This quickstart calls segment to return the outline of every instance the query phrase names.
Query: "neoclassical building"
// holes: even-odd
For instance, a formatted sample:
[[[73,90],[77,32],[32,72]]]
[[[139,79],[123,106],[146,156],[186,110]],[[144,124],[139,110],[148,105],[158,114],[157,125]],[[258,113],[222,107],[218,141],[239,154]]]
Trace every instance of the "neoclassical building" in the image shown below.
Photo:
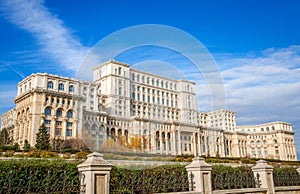
[[[154,154],[177,155],[187,154],[228,157],[246,157],[271,158],[285,160],[297,160],[294,143],[294,135],[291,124],[283,122],[276,122],[252,126],[236,126],[236,113],[228,110],[218,110],[206,113],[196,110],[197,105],[195,89],[195,83],[187,80],[176,80],[145,72],[132,68],[127,64],[111,60],[98,66],[93,69],[93,81],[91,82],[44,73],[38,73],[30,75],[18,84],[18,94],[14,100],[17,107],[2,115],[2,127],[8,130],[12,140],[22,145],[26,139],[31,145],[35,144],[37,130],[43,122],[48,130],[51,138],[83,138],[91,149],[99,149],[106,139],[111,139],[117,143],[125,146],[136,138],[141,144],[139,149],[144,152]]]

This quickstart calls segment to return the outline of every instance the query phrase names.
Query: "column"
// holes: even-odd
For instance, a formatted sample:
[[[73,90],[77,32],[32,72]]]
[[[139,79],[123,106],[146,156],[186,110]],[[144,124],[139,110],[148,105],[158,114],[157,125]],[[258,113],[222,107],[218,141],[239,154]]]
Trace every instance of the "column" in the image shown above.
[[[193,159],[192,163],[186,166],[186,170],[188,171],[189,187],[190,192],[191,191],[196,191],[205,194],[212,194],[212,188],[211,175],[212,165],[207,164],[202,157],[197,157]]]
[[[182,154],[181,147],[181,137],[180,130],[176,131],[178,132],[177,135],[178,145],[177,143],[178,149],[178,153],[176,154],[181,155]]]
[[[67,125],[67,118],[65,117],[62,122],[62,126],[61,137],[64,139],[66,139],[66,135]]]
[[[162,134],[161,132],[159,136],[160,148],[159,146],[160,150],[160,153],[162,156],[164,147],[163,143]]]
[[[253,171],[255,177],[257,177],[258,174],[259,176],[260,184],[260,188],[267,188],[268,190],[267,194],[275,194],[274,184],[273,179],[273,169],[274,167],[267,164],[268,163],[264,160],[258,160],[256,166],[252,167],[252,171]]]
[[[103,154],[97,153],[98,152],[94,152],[90,154],[89,153],[87,160],[81,164],[80,163],[77,167],[79,171],[79,172],[83,174],[85,178],[83,184],[87,185],[86,186],[85,193],[88,194],[109,194],[109,187],[110,173],[112,166],[113,165],[107,162],[103,159]]]
[[[192,137],[193,143],[193,150],[194,148],[193,152],[194,150],[194,156],[197,156],[197,151],[196,138],[196,133],[193,133],[193,139]]]
[[[198,140],[198,153],[199,151],[198,156],[201,156],[202,154],[201,145],[201,141],[200,137],[201,139],[201,134],[199,130],[197,138]]]
[[[174,128],[173,131],[171,133],[171,137],[172,147],[171,154],[173,155],[177,155],[178,153],[177,154],[177,149],[176,145],[177,147],[176,142],[176,132]]]
[[[166,142],[166,155],[168,155],[169,154],[169,139],[168,139],[168,135],[166,135],[165,142]],[[168,133],[167,133],[168,134]]]

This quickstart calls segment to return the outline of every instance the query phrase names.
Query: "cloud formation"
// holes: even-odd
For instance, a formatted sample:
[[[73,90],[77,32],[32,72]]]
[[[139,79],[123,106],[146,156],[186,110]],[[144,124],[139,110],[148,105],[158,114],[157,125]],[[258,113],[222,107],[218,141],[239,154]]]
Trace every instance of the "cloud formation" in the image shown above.
[[[83,46],[80,42],[64,25],[62,20],[50,13],[44,5],[44,0],[11,0],[7,1],[1,0],[1,6],[0,10],[3,14],[6,19],[20,28],[30,33],[37,39],[39,44],[42,46],[42,50],[58,63],[60,67],[65,68],[69,70],[76,71],[79,67],[80,63],[87,52],[88,48]]]
[[[300,108],[300,102],[299,98],[300,94],[300,46],[291,46],[287,48],[277,49],[268,49],[262,52],[260,56],[242,57],[235,57],[231,55],[227,55],[217,56],[217,61],[220,67],[226,67],[222,72],[225,84],[227,107],[237,112],[237,120],[239,125],[249,125],[273,121],[282,121],[291,122],[293,125],[293,129],[296,133],[295,138],[296,146],[298,149],[298,155],[300,158],[300,120],[299,116]]]

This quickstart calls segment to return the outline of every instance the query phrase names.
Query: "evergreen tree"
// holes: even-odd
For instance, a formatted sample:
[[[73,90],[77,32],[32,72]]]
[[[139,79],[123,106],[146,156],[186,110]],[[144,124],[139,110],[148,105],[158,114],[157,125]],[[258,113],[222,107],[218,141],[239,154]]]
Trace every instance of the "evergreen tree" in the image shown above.
[[[1,130],[0,133],[0,146],[5,146],[9,144],[10,144],[9,136],[7,131],[5,128]]]
[[[23,151],[24,149],[24,151],[28,151],[32,148],[31,147],[27,139],[24,141]]]
[[[38,133],[36,135],[36,143],[35,147],[39,150],[49,150],[50,146],[50,136],[47,131],[47,129],[43,123],[38,130]]]

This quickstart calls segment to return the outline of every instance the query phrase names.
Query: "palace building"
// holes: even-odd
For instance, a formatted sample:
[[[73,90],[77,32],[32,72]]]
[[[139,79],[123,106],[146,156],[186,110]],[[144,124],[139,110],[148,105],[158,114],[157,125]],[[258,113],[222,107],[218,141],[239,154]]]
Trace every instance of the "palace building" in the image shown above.
[[[127,64],[111,60],[93,68],[93,81],[91,82],[44,73],[38,73],[30,75],[18,84],[18,92],[14,101],[17,106],[1,116],[1,128],[7,130],[12,141],[23,146],[25,139],[33,146],[36,141],[36,132],[43,122],[48,130],[51,138],[59,138],[63,139],[74,138],[90,139],[93,143],[92,148],[98,150],[106,139],[111,139],[116,142],[126,144],[131,142],[133,137],[137,137],[141,144],[141,151],[154,154],[175,155],[190,154],[199,155],[229,157],[245,157],[268,158],[287,160],[297,160],[294,142],[294,134],[291,123],[275,122],[252,126],[236,126],[236,112],[223,109],[205,113],[198,111],[195,90],[195,83],[187,80],[176,80],[145,72],[132,68]]]

